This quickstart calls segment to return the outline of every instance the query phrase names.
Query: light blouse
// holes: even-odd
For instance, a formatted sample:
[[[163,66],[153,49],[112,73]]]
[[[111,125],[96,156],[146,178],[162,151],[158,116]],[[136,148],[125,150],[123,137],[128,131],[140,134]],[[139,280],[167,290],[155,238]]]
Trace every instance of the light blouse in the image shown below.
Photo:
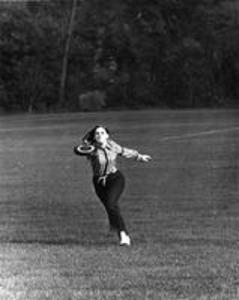
[[[95,146],[94,150],[90,153],[84,154],[90,160],[93,171],[93,175],[97,177],[101,177],[109,175],[111,173],[115,173],[117,170],[117,166],[116,162],[117,156],[121,156],[127,158],[132,158],[138,160],[139,160],[140,156],[138,151],[124,147],[121,146],[109,138],[106,145],[104,148],[99,145],[93,145]]]

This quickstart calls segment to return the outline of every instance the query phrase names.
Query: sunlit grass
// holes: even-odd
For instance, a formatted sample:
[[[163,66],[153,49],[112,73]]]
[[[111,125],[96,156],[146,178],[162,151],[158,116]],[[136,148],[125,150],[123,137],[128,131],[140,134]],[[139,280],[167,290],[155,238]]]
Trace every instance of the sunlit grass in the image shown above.
[[[238,171],[238,130],[219,133],[221,128],[238,127],[238,116],[235,111],[165,112],[150,111],[146,112],[79,114],[51,116],[13,117],[0,119],[1,130],[0,167],[0,185],[1,189],[0,204],[0,299],[29,300],[48,299],[71,300],[82,299],[106,299],[227,300],[239,299],[239,259],[238,242],[239,238]],[[108,226],[105,213],[92,188],[90,166],[85,160],[73,155],[72,148],[86,129],[98,123],[107,125],[118,142],[152,155],[154,160],[148,165],[122,160],[119,165],[127,180],[127,186],[120,204],[132,237],[132,248],[119,247],[117,237],[108,236]],[[180,135],[214,129],[220,130],[215,134],[162,142],[161,137]]]

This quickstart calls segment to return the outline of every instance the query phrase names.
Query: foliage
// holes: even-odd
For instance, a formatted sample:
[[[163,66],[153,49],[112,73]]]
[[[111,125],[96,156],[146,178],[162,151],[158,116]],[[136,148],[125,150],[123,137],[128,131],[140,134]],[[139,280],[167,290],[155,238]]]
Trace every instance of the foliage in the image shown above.
[[[4,109],[29,111],[54,110],[60,105],[69,110],[78,109],[78,98],[80,94],[100,89],[107,94],[107,106],[112,107],[139,107],[143,106],[186,107],[224,106],[235,105],[239,95],[238,81],[239,77],[239,44],[238,40],[239,6],[237,2],[232,0],[224,1],[164,0],[147,1],[143,0],[134,1],[130,0],[118,1],[93,0],[83,1],[78,0],[72,40],[67,58],[68,64],[66,88],[64,102],[59,103],[60,78],[72,2],[68,1],[51,2],[47,1],[0,2],[0,9],[0,104]]]

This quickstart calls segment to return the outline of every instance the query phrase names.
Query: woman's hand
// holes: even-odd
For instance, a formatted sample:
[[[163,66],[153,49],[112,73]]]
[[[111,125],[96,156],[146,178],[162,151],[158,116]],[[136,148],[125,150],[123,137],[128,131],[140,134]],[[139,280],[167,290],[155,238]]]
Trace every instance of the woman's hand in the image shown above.
[[[150,155],[143,154],[139,154],[137,160],[144,162],[148,162],[153,159],[152,158]]]

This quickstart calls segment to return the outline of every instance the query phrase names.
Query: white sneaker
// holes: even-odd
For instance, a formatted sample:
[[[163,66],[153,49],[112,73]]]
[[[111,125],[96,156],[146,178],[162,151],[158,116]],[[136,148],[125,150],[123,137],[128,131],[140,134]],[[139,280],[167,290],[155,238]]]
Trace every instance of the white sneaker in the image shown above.
[[[130,237],[127,235],[125,231],[121,231],[120,234],[120,246],[121,246],[125,245],[130,246],[131,242]]]

